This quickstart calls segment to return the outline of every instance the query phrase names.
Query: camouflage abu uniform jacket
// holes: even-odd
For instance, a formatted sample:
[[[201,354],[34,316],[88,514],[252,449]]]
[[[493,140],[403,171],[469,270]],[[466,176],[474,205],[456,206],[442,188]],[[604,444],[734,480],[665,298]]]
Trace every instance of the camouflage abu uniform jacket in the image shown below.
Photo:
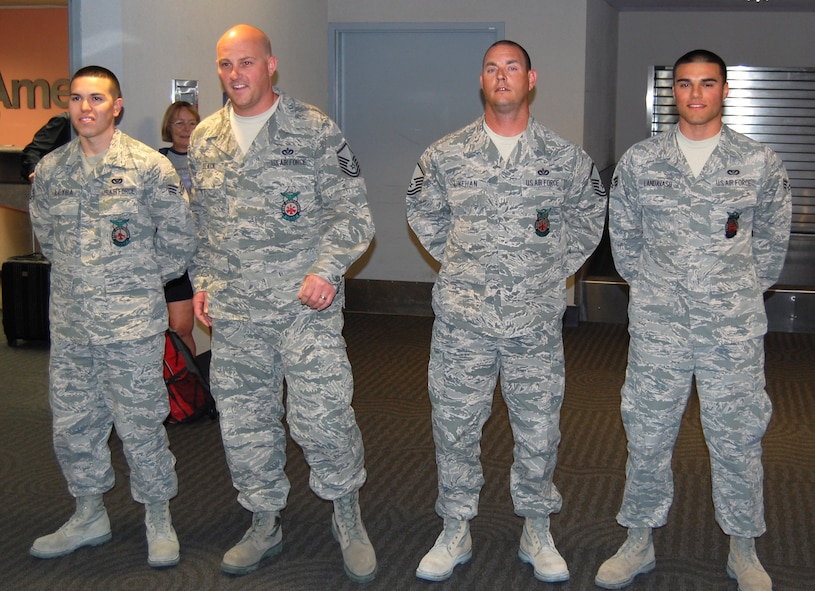
[[[200,247],[189,271],[196,291],[207,290],[209,315],[232,320],[284,320],[304,311],[296,296],[306,275],[312,273],[334,284],[338,292],[331,309],[339,311],[343,304],[343,276],[351,264],[368,248],[374,230],[366,199],[366,189],[357,161],[335,123],[317,109],[276,90],[280,98],[277,110],[258,134],[245,156],[241,151],[232,132],[229,117],[230,104],[201,122],[194,132],[188,155],[194,187],[191,204],[198,228]]]
[[[427,149],[418,163],[407,197],[407,221],[424,247],[442,265],[432,292],[435,313],[449,322],[497,336],[512,337],[540,330],[560,321],[566,306],[566,278],[576,272],[599,243],[604,224],[606,194],[592,161],[583,150],[531,119],[508,161],[504,161],[484,129],[484,117],[438,141]]]
[[[781,160],[771,149],[723,126],[720,140],[698,177],[694,177],[677,143],[678,127],[633,145],[621,158],[612,181],[609,214],[610,234],[615,266],[631,287],[629,313],[631,334],[641,336],[656,331],[708,345],[751,338],[765,334],[767,325],[762,293],[777,280],[783,267],[790,232],[791,200],[789,181]]]
[[[154,149],[116,130],[95,178],[88,178],[84,175],[79,138],[46,156],[37,166],[30,201],[32,222],[44,255],[52,262],[50,314],[51,331],[68,340],[98,344],[107,344],[159,334],[167,329],[167,312],[162,284],[183,274],[195,249],[194,227],[178,176],[170,162]]]

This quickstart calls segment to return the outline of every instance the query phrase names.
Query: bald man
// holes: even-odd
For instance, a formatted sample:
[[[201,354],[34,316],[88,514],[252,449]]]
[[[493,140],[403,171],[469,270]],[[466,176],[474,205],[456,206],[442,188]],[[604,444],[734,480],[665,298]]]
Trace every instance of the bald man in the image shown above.
[[[201,243],[189,271],[196,291],[194,302],[196,316],[213,330],[211,380],[220,415],[225,452],[240,504],[253,513],[252,525],[240,542],[226,553],[220,566],[224,572],[241,576],[257,569],[262,560],[280,552],[282,541],[280,512],[285,508],[290,485],[284,471],[286,456],[286,434],[282,419],[286,415],[292,437],[303,449],[310,468],[310,487],[320,498],[333,501],[332,531],[340,543],[347,576],[360,584],[374,579],[377,568],[376,556],[361,519],[358,492],[366,480],[362,439],[351,404],[354,384],[342,334],[345,271],[369,246],[374,230],[359,165],[337,125],[316,108],[292,98],[271,85],[278,64],[266,34],[250,25],[239,25],[226,32],[217,43],[217,68],[228,101],[224,108],[200,123],[193,134],[188,155],[193,184],[191,203]],[[286,406],[283,402],[283,379],[287,387]]]

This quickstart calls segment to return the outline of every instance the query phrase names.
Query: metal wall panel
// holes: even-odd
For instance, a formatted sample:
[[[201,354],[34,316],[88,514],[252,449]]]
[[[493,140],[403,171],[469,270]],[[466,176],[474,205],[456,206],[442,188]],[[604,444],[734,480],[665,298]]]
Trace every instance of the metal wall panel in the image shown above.
[[[777,152],[783,160],[789,174],[793,196],[792,233],[815,236],[815,68],[775,68],[744,66],[728,67],[729,94],[724,106],[723,121],[733,129],[767,145]],[[672,92],[672,66],[655,66],[650,77],[648,118],[652,136],[671,127],[678,119]]]

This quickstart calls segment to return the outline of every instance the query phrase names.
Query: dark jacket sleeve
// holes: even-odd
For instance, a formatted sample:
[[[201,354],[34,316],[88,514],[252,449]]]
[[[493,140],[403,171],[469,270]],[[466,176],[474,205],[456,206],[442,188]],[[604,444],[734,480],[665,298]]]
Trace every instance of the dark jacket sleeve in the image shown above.
[[[23,148],[22,155],[21,176],[24,180],[28,181],[31,174],[42,157],[71,140],[71,122],[67,112],[53,117],[35,134],[31,142]]]

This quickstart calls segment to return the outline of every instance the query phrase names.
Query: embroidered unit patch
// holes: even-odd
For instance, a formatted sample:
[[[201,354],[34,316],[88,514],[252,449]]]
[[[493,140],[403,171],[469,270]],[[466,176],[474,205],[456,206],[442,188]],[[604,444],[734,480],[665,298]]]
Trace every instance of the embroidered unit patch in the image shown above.
[[[725,238],[729,239],[735,237],[738,231],[739,227],[739,222],[740,212],[728,212],[728,218],[725,225]]]
[[[112,226],[111,239],[114,245],[118,247],[122,247],[126,246],[130,243],[131,235],[128,226],[129,219],[119,220],[115,219],[111,219]]]
[[[297,220],[301,214],[301,208],[297,196],[301,192],[297,191],[295,192],[282,192],[281,194],[284,198],[281,207],[282,216],[284,220],[292,222]]]
[[[547,236],[550,232],[550,222],[549,217],[550,209],[537,209],[537,218],[535,224],[535,231],[536,235],[543,237]]]

